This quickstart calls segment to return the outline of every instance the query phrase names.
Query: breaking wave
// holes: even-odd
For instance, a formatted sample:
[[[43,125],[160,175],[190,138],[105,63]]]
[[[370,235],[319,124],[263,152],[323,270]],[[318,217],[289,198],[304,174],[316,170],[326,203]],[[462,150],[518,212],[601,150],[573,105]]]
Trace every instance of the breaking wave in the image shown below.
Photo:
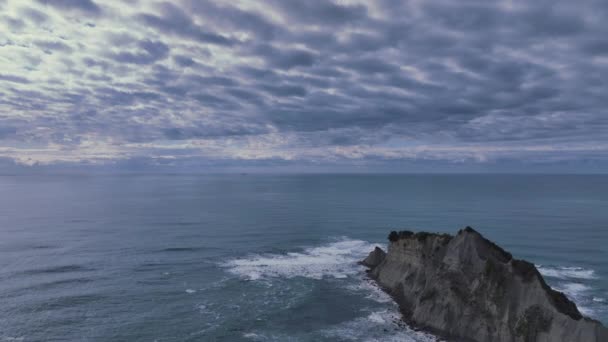
[[[538,270],[543,276],[561,279],[596,279],[595,271],[591,269],[587,269],[580,267],[562,267],[560,266],[556,267],[540,265],[536,265]]]
[[[598,313],[606,308],[601,307],[602,302],[597,300],[603,298],[594,297],[594,290],[589,283],[599,278],[593,269],[573,266],[555,266],[535,265],[540,273],[550,281],[555,289],[564,293],[573,301],[576,303],[579,310],[584,316],[597,317]]]
[[[248,280],[256,280],[264,278],[281,277],[286,278],[303,277],[315,279],[321,279],[325,277],[344,278],[361,273],[361,267],[356,264],[378,245],[360,240],[341,239],[342,240],[315,247],[307,248],[302,251],[284,254],[270,254],[254,255],[244,258],[231,260],[223,264],[230,272]]]
[[[438,339],[432,335],[421,332],[414,331],[402,322],[399,314],[394,310],[383,310],[371,312],[367,315],[325,330],[323,334],[328,337],[343,341],[354,341],[377,342],[383,341],[406,342],[434,342]]]

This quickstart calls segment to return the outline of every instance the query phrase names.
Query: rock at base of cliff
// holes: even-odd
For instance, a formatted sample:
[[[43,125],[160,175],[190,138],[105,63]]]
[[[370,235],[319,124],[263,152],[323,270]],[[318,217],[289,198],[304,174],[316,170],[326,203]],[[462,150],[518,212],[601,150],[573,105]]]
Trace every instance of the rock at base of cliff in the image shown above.
[[[362,261],[359,263],[361,264],[372,269],[376,267],[384,260],[386,256],[386,252],[384,252],[381,248],[377,247],[375,247],[375,249]]]

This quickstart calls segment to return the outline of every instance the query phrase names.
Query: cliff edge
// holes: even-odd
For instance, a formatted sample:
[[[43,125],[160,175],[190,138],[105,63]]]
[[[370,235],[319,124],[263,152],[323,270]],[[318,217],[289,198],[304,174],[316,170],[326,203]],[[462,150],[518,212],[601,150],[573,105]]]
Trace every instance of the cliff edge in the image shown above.
[[[390,233],[388,253],[377,247],[362,263],[370,268],[369,275],[386,291],[393,297],[400,307],[404,320],[414,326],[433,333],[452,341],[492,342],[608,342],[608,330],[599,322],[581,315],[575,304],[562,293],[551,289],[533,264],[523,260],[513,259],[512,255],[493,243],[468,226],[454,235],[403,231]]]

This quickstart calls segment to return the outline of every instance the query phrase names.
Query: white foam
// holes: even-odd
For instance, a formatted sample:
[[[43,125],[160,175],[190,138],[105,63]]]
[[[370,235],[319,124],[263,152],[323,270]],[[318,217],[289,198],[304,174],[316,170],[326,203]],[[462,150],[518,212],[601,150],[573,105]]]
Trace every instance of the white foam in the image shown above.
[[[554,286],[555,289],[562,292],[568,296],[571,300],[575,302],[579,310],[583,315],[588,316],[595,317],[598,310],[602,310],[598,306],[601,302],[601,298],[592,296],[593,292],[593,288],[584,282],[598,278],[594,270],[581,267],[552,266],[536,265],[537,268],[542,275],[549,278],[553,278],[562,280]]]
[[[325,277],[330,277],[341,279],[360,273],[362,268],[356,264],[378,245],[364,241],[344,239],[317,247],[312,247],[296,253],[255,255],[245,258],[227,261],[223,266],[227,267],[230,272],[240,276],[245,279],[252,280],[275,277],[291,278],[300,276],[315,279],[321,279]]]
[[[574,279],[596,279],[595,271],[591,269],[587,269],[580,267],[565,267],[561,266],[555,267],[539,265],[536,265],[538,270],[543,276],[556,278],[563,279],[573,278]]]
[[[593,297],[593,301],[596,302],[603,303],[607,301],[603,298],[597,297]]]
[[[582,306],[585,301],[585,297],[587,293],[591,288],[589,286],[579,283],[560,283],[555,288],[559,291],[565,293],[568,297],[576,303],[578,307],[581,311],[588,310]]]
[[[433,342],[437,341],[436,337],[429,334],[415,331],[404,325],[399,325],[396,323],[401,321],[399,314],[393,310],[382,310],[372,312],[367,316],[358,318],[352,321],[346,322],[326,330],[322,333],[327,337],[343,341],[353,341],[376,342],[384,341],[415,342]]]
[[[591,289],[589,286],[579,283],[564,283],[559,286],[559,290],[560,289],[565,293],[571,295],[575,297]]]
[[[385,315],[384,317],[381,312],[372,312],[368,317],[369,320],[375,323],[380,324],[385,324],[387,323]]]
[[[347,288],[348,290],[356,292],[363,292],[366,298],[373,300],[380,303],[393,303],[393,299],[384,291],[376,284],[371,280],[362,276],[359,283],[348,285]]]
[[[196,292],[196,290],[192,289],[186,289],[185,292],[189,294],[192,294]]]
[[[590,317],[594,315],[596,313],[595,310],[592,309],[588,307],[579,305],[577,307],[582,315]]]
[[[244,338],[249,339],[256,341],[261,341],[262,339],[263,338],[259,335],[255,333],[244,333],[243,336]]]
[[[592,316],[595,314],[595,310],[588,306],[593,304],[589,297],[589,292],[591,289],[591,287],[584,284],[578,283],[562,283],[555,287],[559,291],[565,293],[569,298],[575,302],[579,310],[583,315],[588,316]]]

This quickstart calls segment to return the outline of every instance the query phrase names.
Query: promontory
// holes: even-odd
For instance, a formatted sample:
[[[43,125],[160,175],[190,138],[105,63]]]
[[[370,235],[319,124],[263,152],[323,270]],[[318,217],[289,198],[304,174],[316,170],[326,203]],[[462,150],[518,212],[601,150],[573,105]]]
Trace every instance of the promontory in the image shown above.
[[[399,306],[405,321],[414,327],[430,332],[450,341],[487,342],[608,342],[608,329],[599,322],[582,315],[575,304],[562,293],[551,288],[532,263],[514,258],[507,252],[468,226],[454,235],[404,231],[390,233],[388,251],[377,248],[361,263],[369,267],[368,275],[392,296]]]

